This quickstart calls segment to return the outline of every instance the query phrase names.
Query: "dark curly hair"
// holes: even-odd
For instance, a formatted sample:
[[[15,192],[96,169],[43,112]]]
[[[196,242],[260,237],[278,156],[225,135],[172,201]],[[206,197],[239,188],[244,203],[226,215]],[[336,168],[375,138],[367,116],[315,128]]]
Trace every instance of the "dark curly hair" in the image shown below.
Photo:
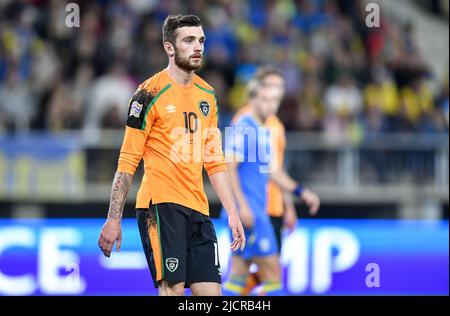
[[[165,20],[163,25],[162,32],[163,43],[168,42],[175,44],[176,36],[176,29],[183,27],[190,26],[203,26],[200,20],[197,16],[193,15],[169,15]]]

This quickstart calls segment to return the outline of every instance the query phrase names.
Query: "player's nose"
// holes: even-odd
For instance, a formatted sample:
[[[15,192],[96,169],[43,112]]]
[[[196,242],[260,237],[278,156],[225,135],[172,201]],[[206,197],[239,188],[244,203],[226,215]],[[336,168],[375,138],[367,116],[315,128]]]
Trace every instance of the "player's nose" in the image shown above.
[[[203,46],[202,42],[201,44],[200,41],[196,41],[195,43],[194,50],[197,54],[197,52],[202,52],[204,47]]]

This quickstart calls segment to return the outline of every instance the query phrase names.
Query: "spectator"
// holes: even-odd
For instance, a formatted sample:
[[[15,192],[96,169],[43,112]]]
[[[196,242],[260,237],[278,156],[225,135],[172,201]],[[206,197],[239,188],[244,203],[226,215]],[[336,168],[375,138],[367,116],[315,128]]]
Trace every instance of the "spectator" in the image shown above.
[[[342,74],[339,79],[337,83],[332,85],[326,89],[325,94],[325,101],[326,109],[327,113],[331,115],[350,114],[358,114],[362,108],[363,102],[361,93],[358,88],[353,82],[350,76],[346,74]]]
[[[31,121],[35,114],[35,108],[34,99],[31,94],[30,88],[27,82],[20,81],[20,77],[19,70],[13,66],[11,66],[7,75],[6,82],[0,85],[0,115],[2,115],[1,121],[6,121],[6,126],[13,131],[20,132],[29,130]]]
[[[105,115],[108,116],[107,111],[118,111],[112,107],[112,104],[119,107],[118,110],[123,125],[126,121],[128,108],[127,107],[129,100],[135,89],[135,85],[126,77],[125,72],[124,65],[119,62],[113,62],[108,73],[102,76],[95,81],[92,88],[85,113],[84,122],[83,127],[88,130],[92,129],[96,130],[101,128],[102,119]]]

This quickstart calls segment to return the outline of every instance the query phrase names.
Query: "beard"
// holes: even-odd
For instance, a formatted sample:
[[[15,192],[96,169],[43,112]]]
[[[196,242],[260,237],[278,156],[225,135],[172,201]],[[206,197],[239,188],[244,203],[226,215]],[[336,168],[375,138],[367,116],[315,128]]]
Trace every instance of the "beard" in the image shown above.
[[[175,55],[174,60],[176,65],[180,68],[186,71],[194,71],[198,70],[201,66],[201,60],[199,63],[195,63],[191,61],[189,57],[185,58],[181,57],[177,50],[175,48]]]

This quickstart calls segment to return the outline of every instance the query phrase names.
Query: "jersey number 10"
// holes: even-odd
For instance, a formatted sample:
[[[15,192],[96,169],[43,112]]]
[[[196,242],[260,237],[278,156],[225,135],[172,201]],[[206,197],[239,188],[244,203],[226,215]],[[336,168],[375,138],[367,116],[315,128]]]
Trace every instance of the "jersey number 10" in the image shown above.
[[[185,133],[189,133],[193,134],[197,131],[198,125],[197,116],[195,112],[183,112],[184,117],[185,129]],[[193,117],[193,121],[192,119]]]

